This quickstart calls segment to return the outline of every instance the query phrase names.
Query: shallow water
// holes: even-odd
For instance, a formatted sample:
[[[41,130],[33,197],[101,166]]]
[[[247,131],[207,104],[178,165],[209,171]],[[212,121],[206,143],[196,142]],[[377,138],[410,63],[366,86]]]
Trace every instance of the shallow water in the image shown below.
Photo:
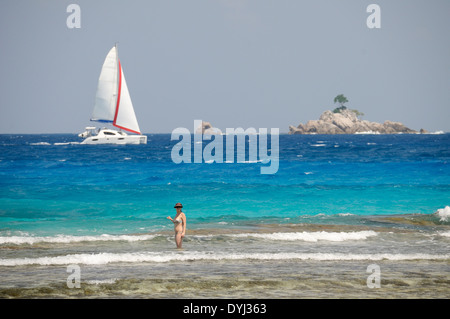
[[[0,270],[2,277],[0,296],[4,298],[32,297],[103,298],[448,298],[450,294],[450,229],[449,225],[422,221],[423,216],[403,216],[399,217],[370,217],[371,226],[361,225],[286,224],[245,225],[245,229],[209,229],[201,228],[188,232],[181,250],[174,249],[173,236],[168,232],[112,236],[69,236],[18,238],[3,238]],[[380,266],[380,288],[368,288],[367,279],[373,273],[367,270],[370,265]],[[67,282],[74,265],[79,267],[80,288],[69,288]]]
[[[66,281],[67,274],[65,267],[50,267],[40,268],[17,267],[14,272],[30,273],[34,272],[39,273],[43,280],[38,285],[26,282],[19,286],[16,281],[13,286],[0,288],[0,297],[5,298],[182,298],[349,298],[449,298],[450,275],[448,261],[408,261],[396,262],[380,260],[375,263],[380,267],[381,279],[380,288],[369,288],[367,284],[369,273],[367,269],[370,264],[364,261],[242,261],[225,262],[223,261],[186,263],[172,263],[164,266],[148,263],[133,265],[83,266],[80,288],[68,288]],[[44,282],[51,277],[52,281]]]

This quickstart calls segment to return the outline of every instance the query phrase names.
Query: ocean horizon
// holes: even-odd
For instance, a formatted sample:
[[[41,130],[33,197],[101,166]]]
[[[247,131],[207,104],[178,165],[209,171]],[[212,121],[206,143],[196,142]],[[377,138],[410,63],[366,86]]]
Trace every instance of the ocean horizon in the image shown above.
[[[450,183],[450,134],[279,135],[279,168],[275,174],[261,174],[261,167],[268,164],[246,158],[242,163],[174,163],[170,155],[177,141],[171,141],[171,133],[148,134],[148,145],[82,145],[77,134],[0,134],[0,273],[0,297],[110,298],[352,298],[446,298],[450,297]],[[165,218],[176,214],[173,205],[180,201],[187,218],[187,229],[182,251],[175,249],[173,224]],[[373,289],[368,287],[368,265],[381,266],[381,287]],[[81,289],[68,286],[69,267],[79,265],[81,272]],[[180,275],[186,285],[176,282]]]

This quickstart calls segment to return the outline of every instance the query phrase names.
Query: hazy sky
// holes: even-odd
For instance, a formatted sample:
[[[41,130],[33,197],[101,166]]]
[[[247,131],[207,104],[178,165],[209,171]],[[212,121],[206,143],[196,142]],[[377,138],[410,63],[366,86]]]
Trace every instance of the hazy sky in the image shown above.
[[[177,127],[187,127],[192,131],[195,118],[208,121],[218,128],[279,128],[281,132],[289,132],[287,127],[318,118],[323,111],[334,108],[333,97],[342,93],[349,99],[347,106],[365,113],[364,119],[380,122],[387,120],[400,121],[410,128],[450,131],[450,0],[369,0],[142,0],[115,1],[109,0],[1,0],[0,8],[0,133],[80,133],[89,125],[101,66],[108,51],[118,41],[120,58],[140,127],[144,133],[169,133]],[[377,3],[381,9],[381,29],[369,29],[366,23],[368,4]],[[81,28],[68,29],[66,8],[73,3],[81,7]]]

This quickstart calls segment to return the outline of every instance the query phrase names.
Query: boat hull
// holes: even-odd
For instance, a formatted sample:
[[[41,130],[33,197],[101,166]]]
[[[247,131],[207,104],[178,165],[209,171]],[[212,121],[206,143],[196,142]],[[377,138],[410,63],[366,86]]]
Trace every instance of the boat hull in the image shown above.
[[[147,136],[141,135],[137,135],[137,136],[115,137],[100,137],[92,136],[85,139],[81,144],[147,144]]]
[[[90,144],[94,145],[103,144],[147,144],[147,136],[143,135],[128,135],[123,132],[118,132],[114,130],[102,130],[96,135],[91,135],[88,131],[80,135],[82,138],[86,134],[87,137],[80,143],[82,144]]]

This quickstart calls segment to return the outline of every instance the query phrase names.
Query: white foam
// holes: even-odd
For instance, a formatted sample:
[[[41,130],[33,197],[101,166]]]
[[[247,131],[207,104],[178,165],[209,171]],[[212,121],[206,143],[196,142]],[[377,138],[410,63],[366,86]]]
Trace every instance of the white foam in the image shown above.
[[[450,206],[446,206],[446,207],[442,209],[438,209],[435,214],[436,214],[440,217],[440,221],[445,222],[449,221],[450,217]]]
[[[79,142],[58,142],[54,143],[54,145],[77,145],[81,143]]]
[[[52,145],[50,143],[46,142],[39,142],[35,143],[29,143],[29,145]]]
[[[62,243],[64,244],[82,242],[109,241],[124,241],[133,242],[137,241],[150,240],[156,237],[156,235],[112,235],[105,234],[97,236],[74,236],[68,235],[46,236],[0,236],[0,244],[15,244],[19,245],[24,244],[49,243]]]
[[[377,131],[373,131],[369,130],[371,131],[357,132],[353,133],[356,134],[377,134],[377,135],[381,133]]]
[[[251,237],[271,240],[290,241],[298,241],[298,240],[310,242],[325,241],[339,242],[349,240],[364,240],[370,237],[377,236],[377,232],[373,231],[345,232],[328,232],[323,231],[319,232],[289,232],[267,233],[269,234],[261,233],[252,233],[229,235],[235,237]]]
[[[47,257],[0,259],[0,266],[52,265],[67,265],[71,264],[102,265],[112,263],[140,263],[144,262],[163,263],[171,262],[204,261],[239,260],[300,260],[323,261],[371,261],[388,260],[395,261],[418,260],[446,260],[450,259],[450,254],[441,255],[423,254],[419,253],[415,254],[353,254],[331,253],[229,253],[221,253],[192,251],[184,253],[162,253],[146,252],[124,253],[73,254],[71,255]]]
[[[87,279],[86,284],[100,285],[101,284],[112,284],[116,283],[118,279],[116,278],[110,278],[112,279],[98,280],[88,280]]]
[[[260,163],[264,161],[262,160],[240,160],[236,162],[239,163],[248,163],[246,164],[251,163]]]
[[[450,238],[450,231],[447,231],[443,232],[438,232],[438,235],[444,237]]]

